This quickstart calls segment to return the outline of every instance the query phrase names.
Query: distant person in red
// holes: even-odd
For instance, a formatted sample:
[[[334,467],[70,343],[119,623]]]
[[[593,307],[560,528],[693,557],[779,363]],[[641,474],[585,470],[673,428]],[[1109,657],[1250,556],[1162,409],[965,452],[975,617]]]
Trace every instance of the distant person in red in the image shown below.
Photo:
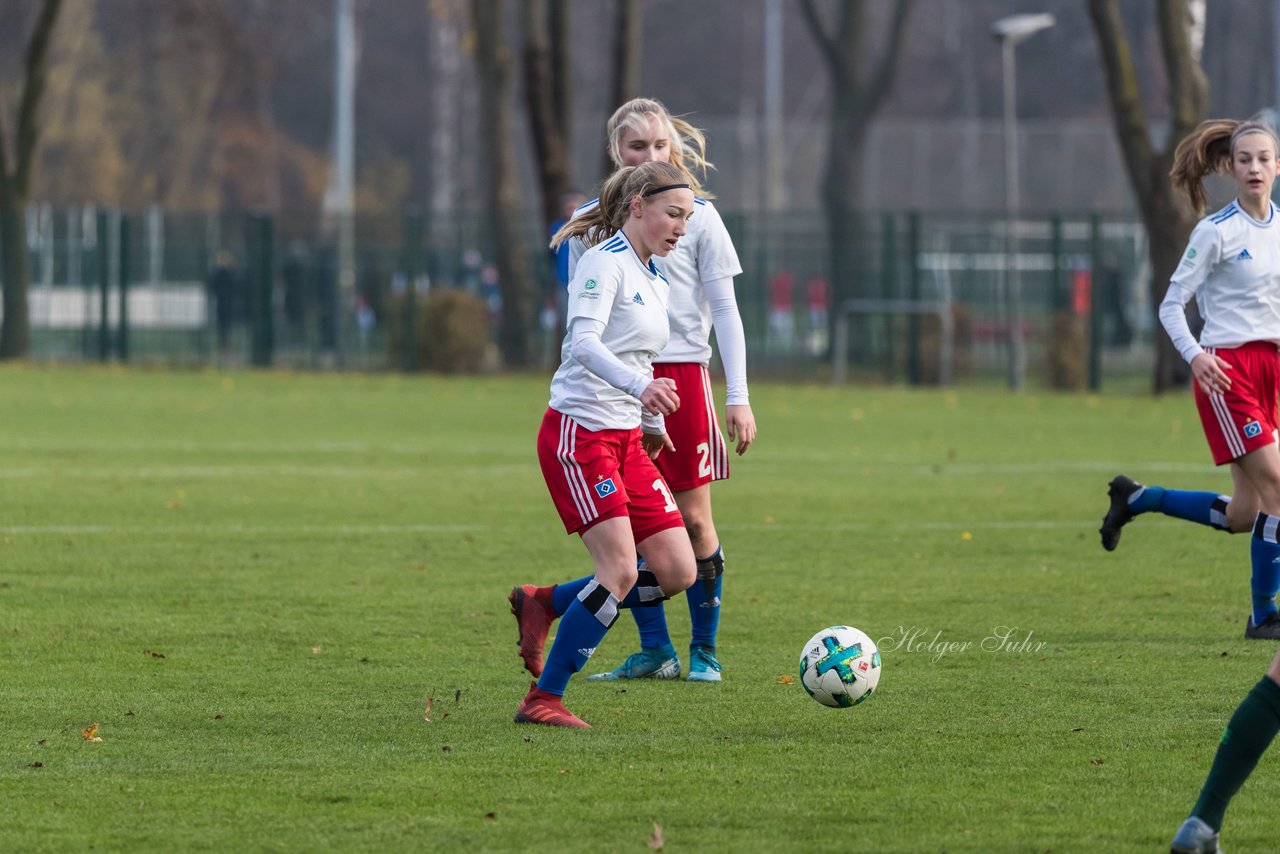
[[[829,285],[826,279],[816,275],[808,280],[806,286],[806,298],[808,307],[809,327],[809,349],[811,354],[818,355],[825,351],[827,340],[828,316],[830,301]]]
[[[770,302],[769,321],[769,336],[773,344],[784,348],[791,346],[794,336],[793,294],[794,286],[794,277],[788,271],[779,271],[769,279],[769,298]]]

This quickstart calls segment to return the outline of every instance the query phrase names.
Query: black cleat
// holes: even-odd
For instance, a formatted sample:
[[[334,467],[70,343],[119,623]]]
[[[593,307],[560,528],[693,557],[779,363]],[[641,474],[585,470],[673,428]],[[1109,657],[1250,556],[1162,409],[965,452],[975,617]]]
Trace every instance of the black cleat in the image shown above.
[[[1244,636],[1248,639],[1280,640],[1280,614],[1271,614],[1259,625],[1254,625],[1252,617],[1247,618]]]
[[[1110,481],[1108,491],[1110,505],[1099,530],[1102,545],[1106,551],[1114,551],[1118,545],[1122,527],[1134,518],[1136,514],[1130,508],[1128,500],[1136,491],[1142,488],[1141,484],[1124,475],[1118,475]]]

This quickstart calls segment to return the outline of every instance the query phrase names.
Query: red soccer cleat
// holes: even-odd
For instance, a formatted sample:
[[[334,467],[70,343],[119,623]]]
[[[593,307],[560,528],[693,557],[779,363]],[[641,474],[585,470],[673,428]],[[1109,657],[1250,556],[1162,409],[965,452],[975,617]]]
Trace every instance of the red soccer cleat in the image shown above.
[[[515,723],[530,723],[572,728],[591,729],[590,725],[576,716],[565,707],[561,697],[541,691],[537,688],[536,683],[531,683],[531,689],[519,707],[514,718]]]
[[[524,662],[524,666],[535,678],[541,676],[543,669],[543,650],[550,627],[555,617],[545,606],[537,594],[539,588],[531,584],[513,588],[509,596],[511,610],[518,622],[520,655]]]

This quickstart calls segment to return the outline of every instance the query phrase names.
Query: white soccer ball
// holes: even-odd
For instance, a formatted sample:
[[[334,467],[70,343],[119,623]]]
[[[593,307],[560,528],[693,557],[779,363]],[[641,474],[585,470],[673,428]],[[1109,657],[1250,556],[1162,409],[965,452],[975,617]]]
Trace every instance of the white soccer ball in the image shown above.
[[[820,631],[807,642],[800,655],[800,675],[801,683],[810,696],[823,705],[837,708],[853,706],[869,698],[877,687],[881,672],[881,657],[878,648],[868,635],[858,629],[847,626],[833,626]]]

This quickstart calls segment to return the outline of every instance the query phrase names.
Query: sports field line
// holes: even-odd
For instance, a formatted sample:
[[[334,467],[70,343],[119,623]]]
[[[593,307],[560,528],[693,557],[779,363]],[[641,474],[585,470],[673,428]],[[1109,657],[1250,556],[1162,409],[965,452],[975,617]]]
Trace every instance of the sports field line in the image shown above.
[[[238,524],[212,525],[194,523],[186,526],[73,525],[0,526],[0,535],[144,535],[205,534],[253,536],[303,534],[330,535],[483,533],[514,530],[545,531],[552,530],[548,525],[500,526],[481,524],[432,525],[428,524],[388,525],[242,525]],[[852,522],[831,524],[755,523],[732,523],[717,525],[727,530],[761,532],[831,531],[870,532],[918,532],[922,530],[1039,530],[1097,528],[1098,520],[960,521],[931,521],[914,520],[908,523],[885,524]]]
[[[305,478],[310,477],[349,478],[414,478],[426,473],[439,471],[441,467],[428,465],[354,466],[307,465],[256,465],[248,463],[241,465],[194,466],[94,467],[65,467],[54,464],[44,467],[0,468],[0,480],[34,479],[48,477],[85,479],[134,479],[139,480],[180,478],[197,479],[229,479],[263,477]],[[530,463],[509,463],[468,467],[468,472],[501,474],[529,471]]]
[[[479,470],[504,469],[520,463],[536,465],[531,439],[528,446],[506,447],[489,442],[401,442],[379,443],[347,441],[288,442],[162,439],[137,441],[44,438],[40,437],[0,437],[0,453],[21,451],[112,454],[172,452],[210,454],[242,454],[283,456],[316,455],[372,455],[415,456],[428,465],[443,457],[456,467],[460,456],[473,453],[486,461],[473,467]],[[919,456],[881,455],[865,458],[856,454],[845,454],[838,449],[815,451],[761,447],[759,451],[749,453],[737,464],[767,468],[792,466],[798,463],[812,463],[824,466],[887,466],[902,474],[924,475],[949,474],[957,475],[1063,473],[1129,473],[1140,479],[1152,473],[1210,473],[1219,469],[1211,464],[1170,461],[1112,460],[997,462],[922,461]],[[0,477],[29,477],[42,468],[27,465],[0,469]],[[193,467],[214,477],[218,471],[234,472],[236,465]],[[142,467],[142,472],[165,471],[164,467]],[[263,470],[248,463],[243,467]]]
[[[446,469],[476,474],[508,474],[534,470],[537,462],[527,452],[520,462],[459,463],[454,454],[438,463],[426,460],[416,462],[400,461],[391,464],[343,465],[318,464],[264,465],[254,463],[175,466],[131,466],[125,462],[112,466],[64,466],[53,462],[38,466],[0,467],[0,480],[34,479],[44,477],[95,479],[160,479],[164,478],[229,479],[244,477],[317,477],[340,478],[383,477],[409,477]],[[828,459],[822,462],[825,469],[873,470],[878,473],[912,477],[957,476],[961,477],[1054,474],[1113,474],[1126,470],[1146,480],[1154,473],[1209,475],[1219,471],[1214,466],[1182,463],[1153,463],[1123,466],[1106,462],[1061,463],[1048,462],[979,464],[938,463],[934,464]],[[762,459],[741,463],[745,466],[763,469],[792,469],[797,462],[789,457],[785,460]]]

